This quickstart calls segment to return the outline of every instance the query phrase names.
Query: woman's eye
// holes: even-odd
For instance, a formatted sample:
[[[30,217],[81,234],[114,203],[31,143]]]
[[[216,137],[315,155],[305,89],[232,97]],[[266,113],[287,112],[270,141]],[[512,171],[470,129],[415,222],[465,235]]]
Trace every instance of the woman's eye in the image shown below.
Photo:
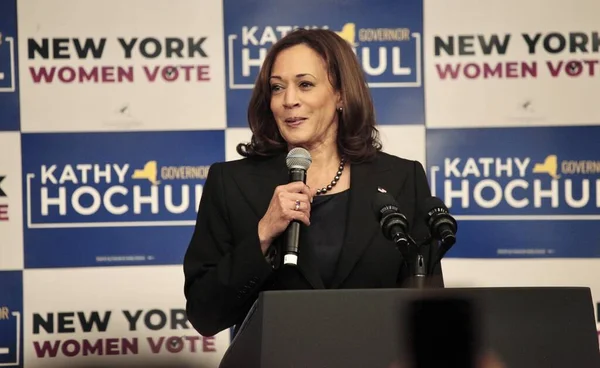
[[[314,86],[313,85],[313,84],[309,82],[301,82],[300,85],[302,88],[306,88]]]

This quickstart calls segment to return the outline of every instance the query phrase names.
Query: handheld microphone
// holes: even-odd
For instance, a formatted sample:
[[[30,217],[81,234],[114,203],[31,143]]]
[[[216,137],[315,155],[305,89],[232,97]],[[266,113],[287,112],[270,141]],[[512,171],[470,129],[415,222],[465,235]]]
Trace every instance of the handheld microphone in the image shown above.
[[[310,154],[306,149],[298,147],[290,150],[286,158],[286,165],[289,171],[289,182],[301,181],[306,184],[306,173],[312,162]],[[298,248],[301,223],[294,219],[289,225],[285,232],[285,248],[283,254],[283,261],[284,265],[297,265],[299,252]]]
[[[430,197],[424,200],[422,207],[426,214],[425,219],[432,237],[441,242],[436,255],[436,263],[440,261],[448,250],[456,243],[457,221],[450,215],[448,209],[442,200],[436,197]]]
[[[385,238],[394,242],[401,250],[407,248],[409,244],[407,233],[409,226],[407,218],[399,211],[399,207],[395,199],[382,188],[379,188],[372,203],[372,208],[375,213],[376,217],[380,224],[383,234]]]

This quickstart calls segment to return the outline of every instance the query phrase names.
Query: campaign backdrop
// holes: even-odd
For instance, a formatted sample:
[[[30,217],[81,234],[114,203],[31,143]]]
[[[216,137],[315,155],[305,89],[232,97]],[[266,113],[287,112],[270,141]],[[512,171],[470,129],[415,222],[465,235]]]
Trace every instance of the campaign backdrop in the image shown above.
[[[424,124],[423,41],[423,9],[421,0],[408,0],[400,2],[385,0],[361,1],[331,1],[311,0],[299,2],[289,1],[278,3],[232,0],[223,0],[226,59],[227,123],[229,127],[247,126],[245,107],[248,103],[253,85],[269,47],[295,27],[331,29],[335,31],[351,45],[362,67],[373,96],[380,124]]]
[[[30,134],[22,134],[24,207],[26,214],[24,230],[25,268],[121,265],[180,264],[190,237],[209,167],[214,162],[224,160],[224,132],[220,130],[204,131],[175,131],[153,132]]]
[[[457,248],[453,254],[463,257],[538,257],[583,258],[600,256],[600,233],[591,230],[600,226],[600,130],[600,126],[563,126],[550,127],[431,129],[427,137],[427,157],[432,193],[442,199],[460,222],[460,236],[473,240]]]
[[[546,0],[542,9],[538,3],[510,0],[498,4],[471,0],[445,1],[339,0],[273,1],[261,0],[107,0],[5,0],[0,2],[0,299],[0,367],[57,367],[99,364],[114,366],[159,363],[181,366],[216,368],[231,341],[229,329],[212,336],[199,336],[185,316],[182,260],[190,239],[208,170],[213,163],[239,159],[235,146],[250,139],[246,113],[254,82],[270,46],[297,27],[332,29],[353,47],[372,94],[385,152],[423,163],[434,196],[441,198],[458,222],[457,242],[442,261],[446,286],[583,286],[591,288],[599,331],[600,321],[600,115],[596,99],[600,92],[600,30],[597,24],[600,3]]]

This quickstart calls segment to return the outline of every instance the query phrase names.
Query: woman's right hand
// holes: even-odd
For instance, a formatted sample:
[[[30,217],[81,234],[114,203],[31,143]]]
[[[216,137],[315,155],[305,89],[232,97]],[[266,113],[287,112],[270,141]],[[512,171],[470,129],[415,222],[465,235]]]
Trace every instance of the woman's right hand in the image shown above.
[[[307,185],[302,182],[293,182],[288,184],[276,187],[268,208],[265,214],[258,224],[258,234],[263,254],[267,254],[266,253],[273,240],[285,230],[292,220],[297,220],[308,226],[310,225],[310,216],[311,204],[314,194]],[[296,203],[299,203],[299,207],[296,211]]]

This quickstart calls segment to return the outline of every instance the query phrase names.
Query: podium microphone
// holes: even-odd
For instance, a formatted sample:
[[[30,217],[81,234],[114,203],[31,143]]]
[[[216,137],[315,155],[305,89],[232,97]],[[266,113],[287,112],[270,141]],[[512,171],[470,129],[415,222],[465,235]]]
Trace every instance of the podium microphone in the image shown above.
[[[399,211],[399,207],[395,199],[382,188],[378,188],[375,198],[372,204],[372,208],[374,212],[386,239],[393,241],[403,254],[408,250],[409,244],[409,240],[407,234],[409,226],[407,218]]]
[[[408,267],[410,277],[403,287],[418,288],[424,288],[426,281],[427,271],[423,256],[419,251],[418,246],[408,233],[409,223],[406,217],[399,211],[399,207],[395,199],[382,188],[378,188],[378,191],[373,202],[373,209],[378,220],[385,238],[394,242],[402,255]]]
[[[457,222],[449,213],[448,209],[442,200],[436,197],[430,197],[425,199],[422,206],[423,211],[426,215],[425,219],[432,237],[441,243],[436,253],[434,265],[441,261],[446,253],[456,242]]]
[[[306,184],[306,173],[312,162],[310,153],[304,148],[297,147],[290,150],[286,158],[286,162],[289,172],[289,182],[301,181]],[[285,239],[283,257],[283,261],[284,265],[297,265],[299,252],[298,248],[301,222],[293,220],[289,225],[285,232]]]

